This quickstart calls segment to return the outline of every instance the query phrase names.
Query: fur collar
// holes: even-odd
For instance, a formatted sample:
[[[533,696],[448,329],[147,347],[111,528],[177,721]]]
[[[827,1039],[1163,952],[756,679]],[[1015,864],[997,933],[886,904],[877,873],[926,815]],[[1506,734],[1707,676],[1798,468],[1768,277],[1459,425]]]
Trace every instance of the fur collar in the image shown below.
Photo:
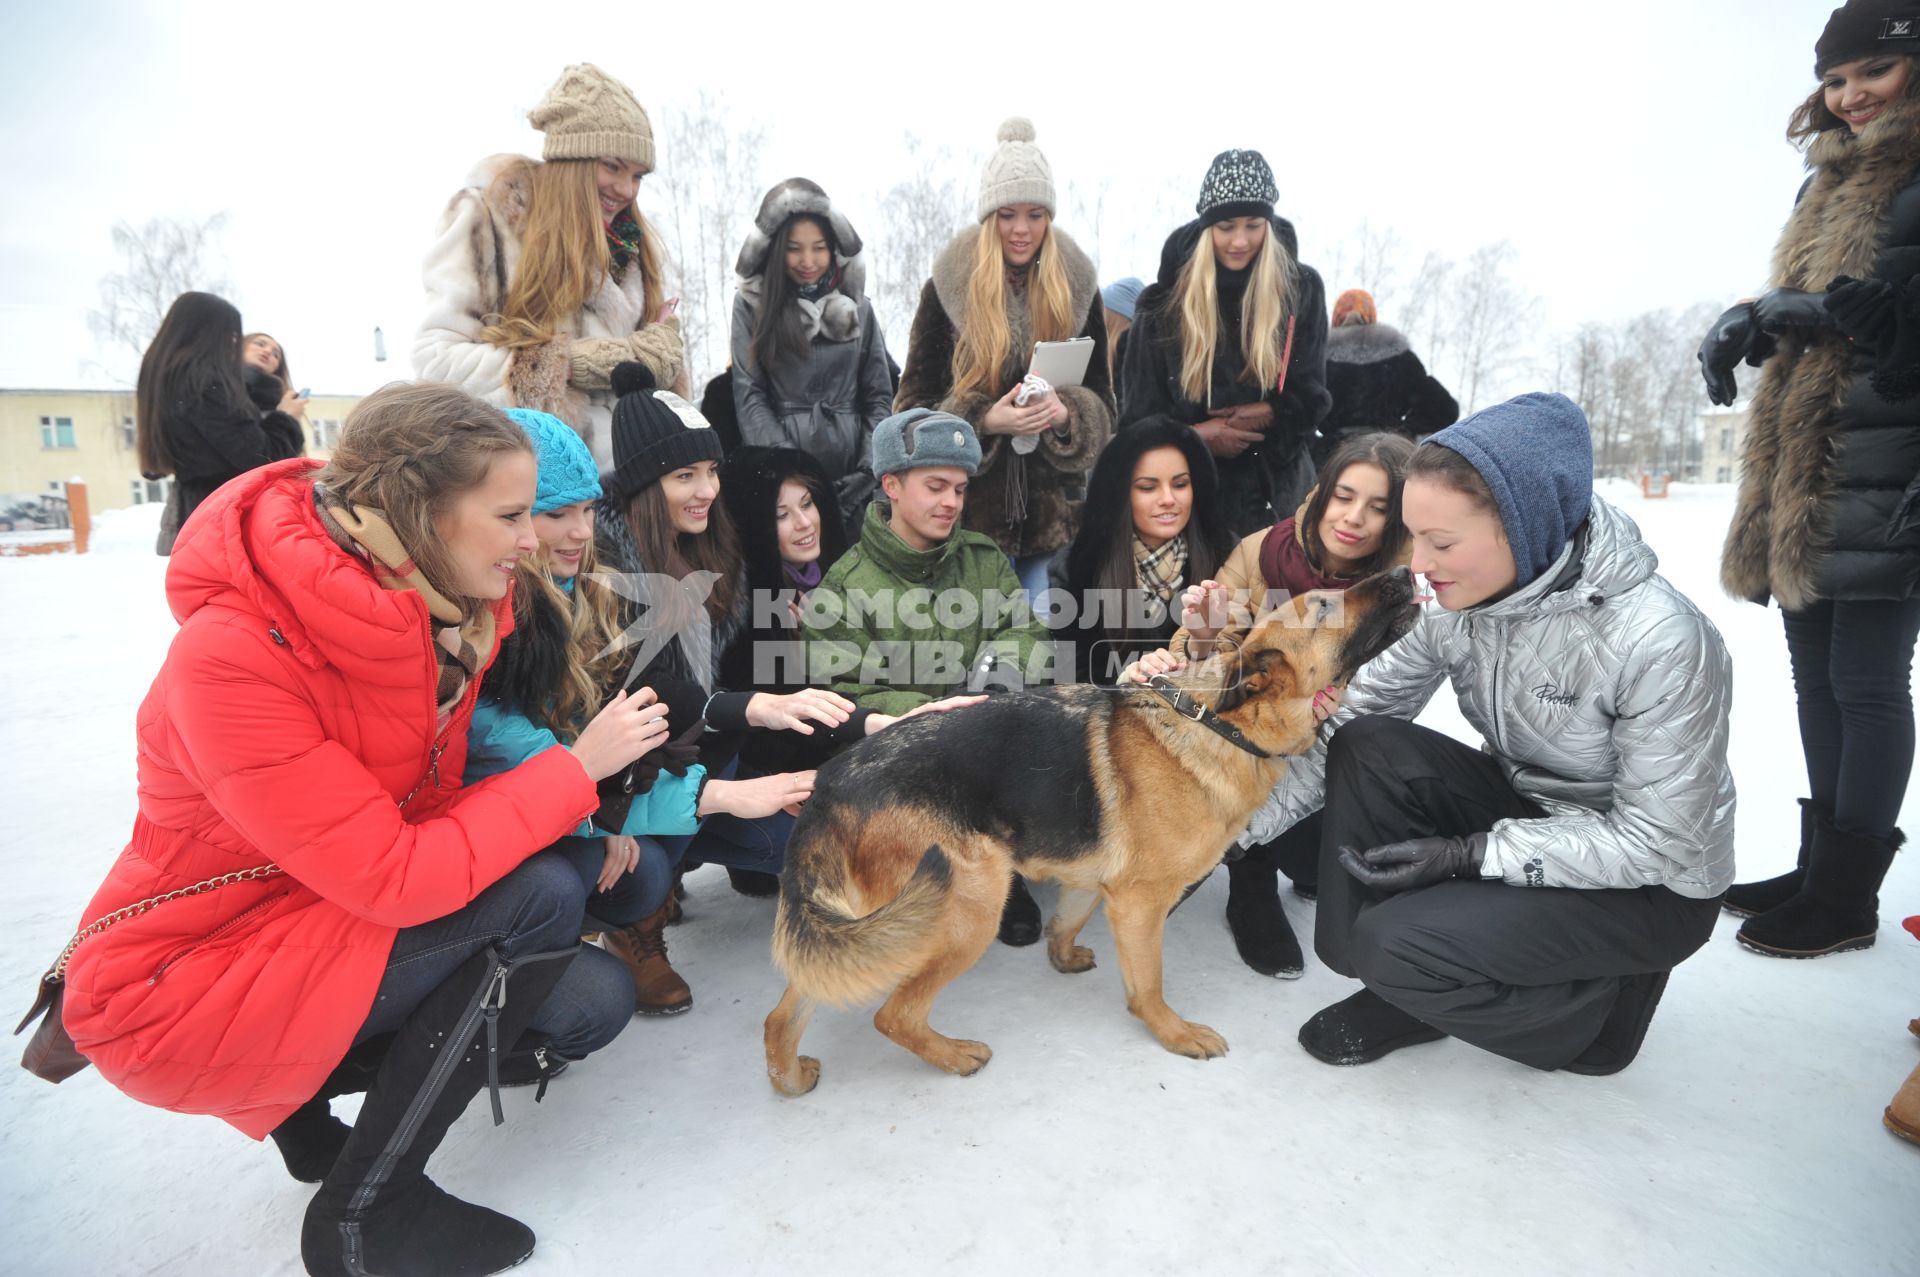
[[[842,272],[840,287],[811,303],[795,297],[792,303],[806,312],[806,332],[809,340],[822,337],[831,342],[847,342],[858,336],[860,315],[865,298],[866,271],[864,252],[849,258],[836,254],[836,261]],[[739,291],[756,320],[761,310],[764,281],[763,274],[742,276]]]
[[[968,283],[978,231],[975,226],[957,234],[937,257],[932,273],[932,281],[943,308],[956,334],[964,330],[968,298]],[[1053,224],[1047,233],[1060,249],[1070,288],[1072,314],[1077,320],[1089,312],[1098,290],[1097,271],[1090,259],[1065,232]]]
[[[1377,322],[1370,324],[1352,324],[1331,330],[1327,336],[1326,356],[1328,361],[1354,365],[1375,364],[1408,352],[1409,346],[1403,334],[1394,327]]]
[[[515,153],[498,153],[480,161],[468,175],[464,184],[465,188],[479,191],[484,202],[498,214],[516,235],[523,229],[530,202],[530,172],[542,162]]]
[[[1819,134],[1808,148],[1807,165],[1813,175],[1783,233],[1774,256],[1772,286],[1824,291],[1833,277],[1843,274],[1863,278],[1871,274],[1880,245],[1880,222],[1893,195],[1913,179],[1920,166],[1920,99],[1897,100],[1856,136],[1844,127]]]

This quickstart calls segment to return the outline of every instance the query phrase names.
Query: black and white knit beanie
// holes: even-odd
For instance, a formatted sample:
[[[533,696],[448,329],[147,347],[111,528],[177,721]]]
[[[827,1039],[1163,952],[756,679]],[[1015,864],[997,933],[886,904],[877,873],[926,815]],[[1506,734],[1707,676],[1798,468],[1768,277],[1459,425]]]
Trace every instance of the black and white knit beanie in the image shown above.
[[[1203,182],[1196,209],[1201,219],[1210,222],[1246,216],[1274,217],[1277,189],[1271,168],[1259,151],[1234,149],[1220,153],[1213,161]]]

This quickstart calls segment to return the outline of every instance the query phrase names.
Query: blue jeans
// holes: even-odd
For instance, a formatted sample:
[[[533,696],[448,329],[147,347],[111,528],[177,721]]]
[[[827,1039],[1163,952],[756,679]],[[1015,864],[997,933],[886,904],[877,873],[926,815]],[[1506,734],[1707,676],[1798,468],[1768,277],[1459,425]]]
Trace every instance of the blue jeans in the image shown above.
[[[1049,588],[1048,567],[1056,552],[1044,552],[1025,556],[1008,556],[1023,589],[1027,592],[1030,602],[1038,600],[1040,594]]]
[[[566,858],[545,850],[534,855],[452,915],[398,931],[375,999],[355,1042],[400,1029],[422,1001],[475,954],[496,944],[508,958],[561,950],[578,944],[586,894],[578,873]],[[576,1060],[608,1045],[634,1015],[635,993],[631,975],[618,959],[593,946],[583,946],[528,1028],[546,1035],[552,1052]]]
[[[610,890],[602,891],[595,889],[605,857],[605,838],[569,837],[559,841],[548,850],[565,858],[579,875],[588,893],[584,907],[589,929],[622,929],[648,917],[665,903],[677,862],[652,838],[639,837],[639,860],[634,870],[621,876]]]

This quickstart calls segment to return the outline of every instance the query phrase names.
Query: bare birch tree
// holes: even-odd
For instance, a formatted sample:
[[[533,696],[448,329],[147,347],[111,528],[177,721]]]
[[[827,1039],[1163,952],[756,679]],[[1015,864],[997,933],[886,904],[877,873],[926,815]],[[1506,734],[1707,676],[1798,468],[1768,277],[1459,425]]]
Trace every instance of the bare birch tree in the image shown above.
[[[226,213],[217,213],[201,221],[156,218],[136,229],[124,221],[116,224],[111,232],[114,249],[124,260],[124,269],[101,278],[99,309],[88,312],[88,325],[99,342],[141,356],[157,331],[168,308],[181,293],[198,290],[228,296],[232,287],[215,262],[218,255],[218,238],[226,223]]]

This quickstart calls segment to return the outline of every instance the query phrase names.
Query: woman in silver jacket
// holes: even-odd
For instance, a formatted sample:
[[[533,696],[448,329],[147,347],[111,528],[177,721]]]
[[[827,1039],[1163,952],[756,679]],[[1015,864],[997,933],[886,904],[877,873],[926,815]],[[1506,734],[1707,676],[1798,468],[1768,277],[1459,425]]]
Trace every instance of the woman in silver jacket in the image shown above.
[[[1431,437],[1410,462],[1402,500],[1416,571],[1426,578],[1437,603],[1405,639],[1357,673],[1345,694],[1330,742],[1298,761],[1255,818],[1244,842],[1265,841],[1325,805],[1316,950],[1328,966],[1367,987],[1311,1018],[1298,1035],[1307,1051],[1328,1064],[1365,1064],[1399,1047],[1450,1036],[1533,1067],[1604,1075],[1632,1061],[1671,969],[1707,941],[1733,870],[1734,788],[1726,756],[1731,669],[1719,634],[1687,598],[1656,574],[1657,559],[1630,519],[1593,496],[1589,423],[1563,395],[1530,394],[1486,410]],[[1481,751],[1411,722],[1445,681],[1486,743]]]
[[[739,289],[732,317],[732,387],[742,441],[749,445],[796,448],[814,456],[827,471],[849,539],[855,540],[876,484],[869,468],[869,441],[875,425],[890,414],[894,387],[885,341],[865,292],[865,266],[861,239],[816,183],[793,177],[769,190],[738,258]]]

